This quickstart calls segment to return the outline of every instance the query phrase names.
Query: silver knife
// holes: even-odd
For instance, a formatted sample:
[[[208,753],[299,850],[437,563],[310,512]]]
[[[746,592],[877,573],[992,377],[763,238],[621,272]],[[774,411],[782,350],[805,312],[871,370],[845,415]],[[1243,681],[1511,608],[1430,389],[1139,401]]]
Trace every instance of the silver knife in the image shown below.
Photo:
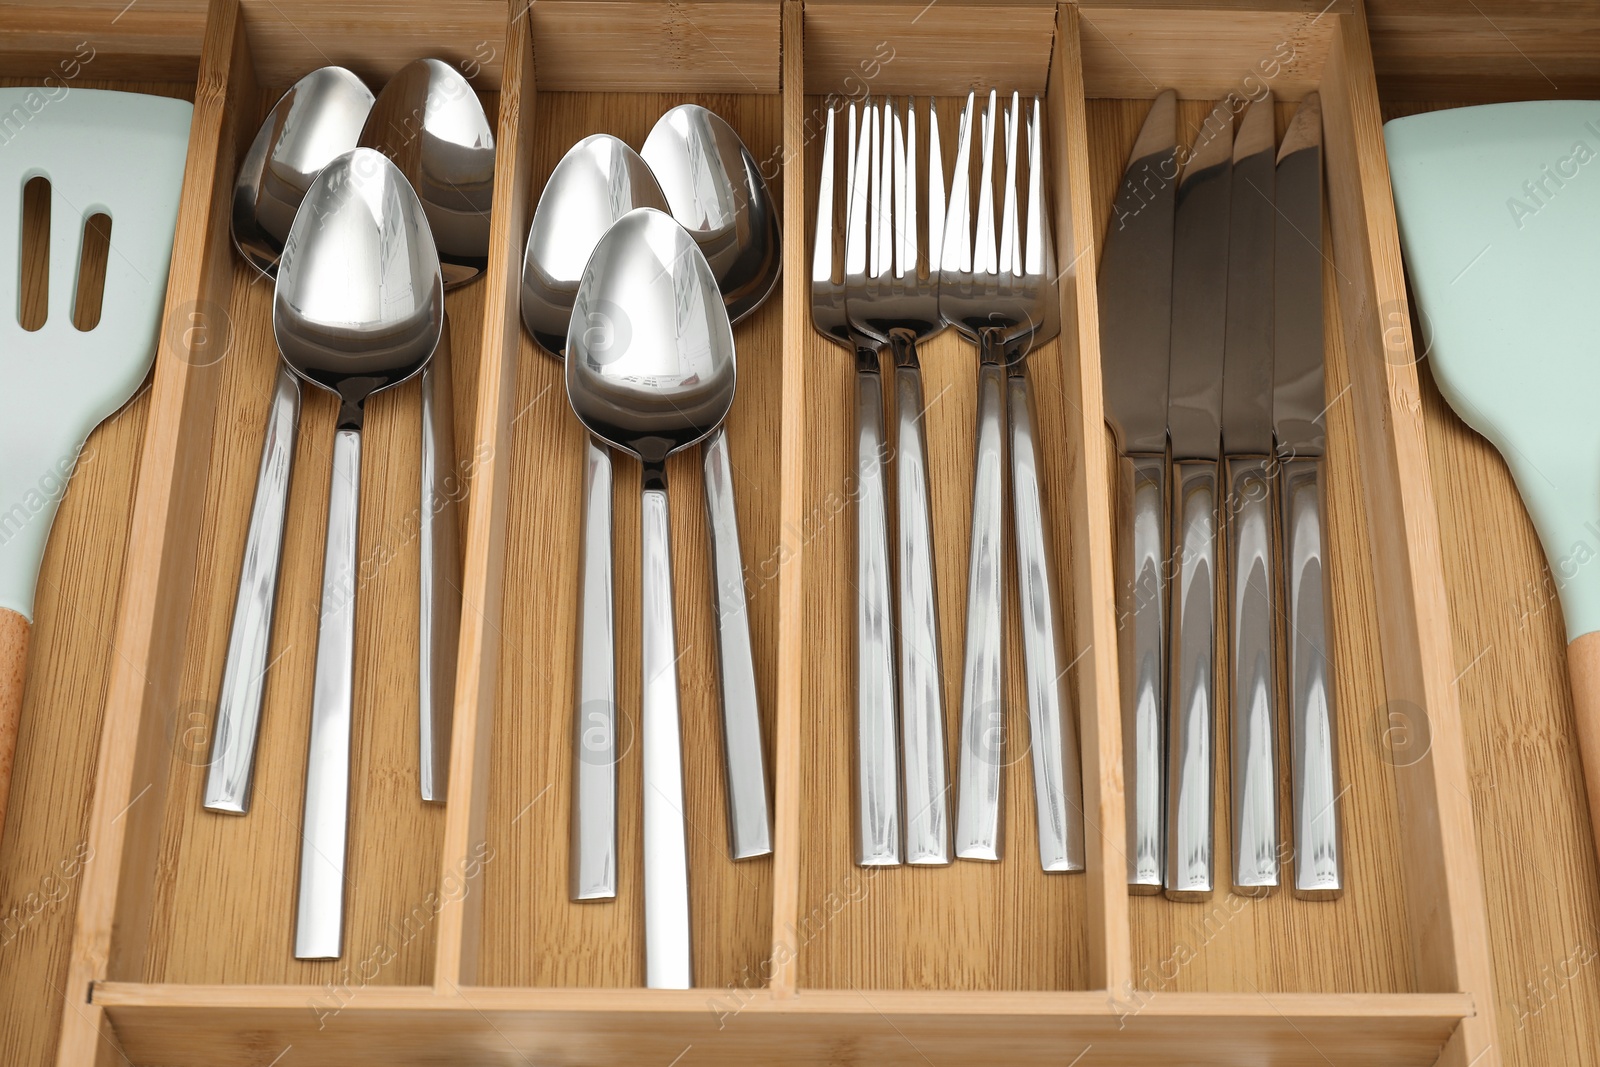
[[[1229,576],[1232,881],[1235,894],[1265,896],[1279,883],[1277,776],[1274,565],[1272,550],[1274,513],[1272,394],[1273,360],[1275,125],[1271,92],[1247,111],[1235,140],[1229,254],[1226,347],[1223,381],[1222,429],[1226,471],[1225,526],[1230,554]]]
[[[1177,194],[1174,236],[1168,419],[1172,466],[1173,557],[1169,639],[1170,665],[1166,894],[1174,900],[1205,900],[1212,892],[1215,683],[1215,625],[1217,573],[1217,498],[1226,317],[1233,117],[1227,108],[1218,108],[1202,125],[1184,168]]]
[[[1322,900],[1340,895],[1343,885],[1339,822],[1336,720],[1331,665],[1331,611],[1322,518],[1325,506],[1322,469],[1326,438],[1323,345],[1322,164],[1320,101],[1314,92],[1302,101],[1289,125],[1277,157],[1274,330],[1275,367],[1273,405],[1279,468],[1288,630],[1289,709],[1295,861],[1294,895]]]
[[[1117,194],[1101,257],[1098,294],[1105,410],[1120,453],[1116,531],[1116,554],[1124,750],[1124,784],[1129,797],[1126,854],[1129,884],[1133,892],[1158,893],[1163,885],[1163,752],[1166,529],[1167,406],[1172,292],[1173,219],[1177,181],[1176,95],[1169,89],[1155,98],[1137,139]]]

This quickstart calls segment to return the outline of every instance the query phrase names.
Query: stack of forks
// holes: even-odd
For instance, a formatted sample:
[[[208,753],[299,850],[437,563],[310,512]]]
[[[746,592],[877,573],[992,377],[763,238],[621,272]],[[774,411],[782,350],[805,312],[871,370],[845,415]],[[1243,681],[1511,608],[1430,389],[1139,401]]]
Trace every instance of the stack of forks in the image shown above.
[[[1002,843],[1004,527],[1006,458],[1009,453],[1041,866],[1048,871],[1083,870],[1081,786],[1076,730],[1067,701],[1026,355],[1059,334],[1059,292],[1043,190],[1041,102],[1035,97],[1027,117],[1015,92],[1004,115],[1005,165],[1003,184],[993,184],[999,103],[993,90],[981,115],[971,93],[961,116],[948,211],[936,103],[927,101],[926,239],[920,231],[916,99],[848,106],[842,278],[834,277],[841,221],[836,217],[835,107],[827,110],[811,285],[813,321],[818,332],[854,353],[857,375],[857,616],[856,861],[861,866],[942,865],[950,861],[948,782],[922,379],[917,348],[951,324],[978,348],[978,410],[954,843],[958,858],[998,861]],[[897,596],[891,598],[886,481],[888,456],[894,456]],[[886,445],[881,359],[886,348],[893,356],[895,440]],[[1027,123],[1026,218],[1018,212],[1019,136]],[[981,163],[973,178],[971,149],[974,116],[981,122]],[[978,199],[975,228],[969,201],[975,189]],[[996,244],[996,203],[1002,218]]]

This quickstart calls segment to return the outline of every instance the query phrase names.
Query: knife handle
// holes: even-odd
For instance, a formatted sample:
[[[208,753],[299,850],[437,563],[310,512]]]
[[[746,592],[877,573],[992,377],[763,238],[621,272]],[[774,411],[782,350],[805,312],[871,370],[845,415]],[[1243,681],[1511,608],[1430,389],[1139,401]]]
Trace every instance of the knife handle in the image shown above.
[[[1227,463],[1227,528],[1230,553],[1231,784],[1234,893],[1248,896],[1266,896],[1279,882],[1275,653],[1272,541],[1274,514],[1273,486],[1268,457],[1229,457]]]
[[[1281,469],[1282,518],[1289,631],[1290,721],[1295,862],[1294,895],[1306,899],[1331,899],[1343,893],[1343,878],[1338,806],[1339,802],[1335,703],[1331,667],[1331,600],[1328,589],[1323,530],[1324,495],[1320,457],[1285,460]]]
[[[900,840],[898,747],[894,663],[895,650],[888,538],[882,380],[876,352],[866,348],[857,355],[857,474],[859,487],[856,505],[858,611],[857,615],[856,760],[855,814],[856,818],[856,864],[863,867],[897,866],[901,863]]]
[[[946,865],[950,862],[947,764],[928,471],[923,423],[924,393],[914,343],[894,344],[895,365],[896,455],[900,664],[905,816],[905,862],[914,865]]]
[[[1040,463],[1035,438],[1035,417],[1030,381],[1022,361],[1013,364],[1006,384],[1018,581],[1033,766],[1040,864],[1045,871],[1082,871],[1085,863],[1080,760],[1076,724],[1066,694],[1066,671],[1062,659],[1062,630],[1054,585],[1042,499]]]
[[[1165,718],[1165,628],[1167,545],[1166,497],[1167,461],[1163,455],[1141,454],[1122,457],[1119,474],[1117,541],[1119,661],[1121,676],[1124,783],[1128,798],[1126,854],[1130,892],[1146,894],[1161,892],[1164,872],[1163,738]]]
[[[1166,895],[1174,900],[1204,900],[1212,894],[1215,738],[1215,624],[1217,572],[1217,461],[1179,461],[1173,464],[1174,548],[1170,613],[1170,653],[1172,691],[1169,706],[1168,819]]]
[[[959,795],[956,826],[956,855],[966,860],[999,861],[1003,834],[1001,790],[1004,764],[1003,639],[1005,372],[996,346],[985,336],[978,378],[978,422],[975,454],[959,765]]]

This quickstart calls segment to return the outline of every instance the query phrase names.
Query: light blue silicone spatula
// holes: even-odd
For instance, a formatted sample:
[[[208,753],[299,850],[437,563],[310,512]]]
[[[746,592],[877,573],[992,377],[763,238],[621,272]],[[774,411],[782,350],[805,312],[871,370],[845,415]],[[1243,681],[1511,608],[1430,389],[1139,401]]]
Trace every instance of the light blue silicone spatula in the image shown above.
[[[1567,627],[1568,661],[1592,821],[1600,832],[1600,313],[1600,101],[1510,103],[1440,111],[1393,120],[1384,129],[1406,266],[1430,344],[1427,359],[1442,393],[1458,414],[1499,449],[1512,473],[1547,555]]]
[[[3,818],[23,693],[35,589],[49,530],[80,451],[93,428],[127,402],[149,372],[156,350],[182,183],[193,106],[185,101],[130,93],[58,88],[0,88],[0,291],[10,291],[9,306],[0,309],[0,826]],[[49,182],[48,307],[44,325],[30,332],[21,325],[21,253],[24,186],[37,176]],[[99,319],[92,329],[80,330],[73,323],[85,223],[102,213],[112,220]]]

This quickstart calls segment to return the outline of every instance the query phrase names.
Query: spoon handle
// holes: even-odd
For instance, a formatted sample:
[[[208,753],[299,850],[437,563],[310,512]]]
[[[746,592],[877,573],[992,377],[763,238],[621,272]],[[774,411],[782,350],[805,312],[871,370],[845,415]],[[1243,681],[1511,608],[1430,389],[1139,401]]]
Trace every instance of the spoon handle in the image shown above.
[[[646,465],[642,498],[642,563],[641,620],[644,882],[647,987],[652,988],[687,988],[691,987],[690,922],[683,774],[679,712],[668,499],[662,469]]]
[[[741,860],[771,853],[771,831],[757,690],[727,436],[720,426],[705,442],[702,449],[705,494],[716,600],[730,849],[733,860]]]
[[[1042,476],[1031,382],[1025,361],[1013,364],[1007,379],[1007,406],[1018,583],[1034,779],[1040,864],[1045,871],[1082,871],[1085,864],[1080,760],[1076,724],[1067,693],[1066,665],[1062,656],[1063,632],[1055,586],[1041,483]]]
[[[612,536],[613,467],[608,447],[594,438],[587,437],[583,489],[583,511],[577,705],[574,718],[574,784],[570,844],[569,893],[572,900],[604,900],[616,897],[617,841],[616,672],[613,617]]]
[[[298,381],[286,366],[280,365],[268,417],[217,709],[203,801],[206,810],[240,815],[248,812],[264,690],[296,432],[301,396]]]
[[[341,428],[336,433],[333,452],[328,519],[305,792],[295,954],[298,959],[338,959],[342,949],[343,892],[348,823],[354,648],[354,631],[361,438],[359,429]]]
[[[1002,787],[1004,759],[1003,678],[1004,674],[1003,615],[1005,448],[1005,372],[996,343],[985,333],[979,370],[978,421],[974,469],[959,772],[959,791],[955,837],[958,858],[998,862],[1001,858],[1003,831]]]
[[[457,647],[461,606],[460,591],[461,573],[457,500],[462,491],[462,473],[455,467],[452,399],[447,341],[442,341],[421,377],[422,430],[419,545],[420,552],[419,783],[423,801],[444,803],[447,793]]]

